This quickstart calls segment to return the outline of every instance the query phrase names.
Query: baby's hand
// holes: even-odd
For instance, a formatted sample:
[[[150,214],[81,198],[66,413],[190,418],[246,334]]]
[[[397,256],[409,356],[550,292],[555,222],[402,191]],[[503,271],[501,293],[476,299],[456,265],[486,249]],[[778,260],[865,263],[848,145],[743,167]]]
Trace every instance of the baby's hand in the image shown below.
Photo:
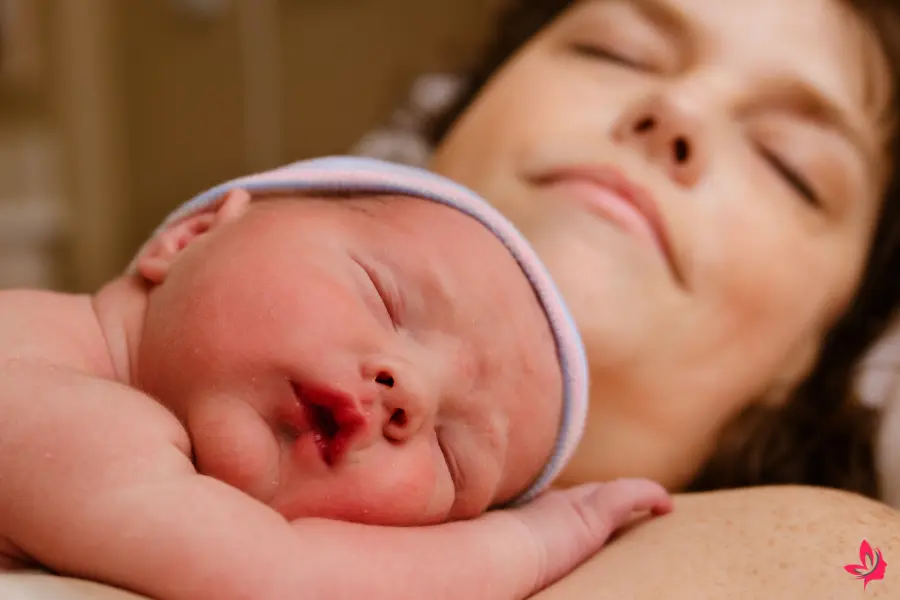
[[[567,574],[601,548],[615,531],[630,522],[637,512],[649,512],[655,515],[665,514],[672,510],[672,499],[663,487],[648,480],[638,479],[622,479],[607,483],[582,485],[571,489],[548,492],[527,505],[511,510],[492,513],[489,517],[513,519],[521,529],[520,533],[524,544],[515,550],[523,558],[522,551],[531,553],[532,564],[516,574],[525,578],[522,589],[529,596]]]

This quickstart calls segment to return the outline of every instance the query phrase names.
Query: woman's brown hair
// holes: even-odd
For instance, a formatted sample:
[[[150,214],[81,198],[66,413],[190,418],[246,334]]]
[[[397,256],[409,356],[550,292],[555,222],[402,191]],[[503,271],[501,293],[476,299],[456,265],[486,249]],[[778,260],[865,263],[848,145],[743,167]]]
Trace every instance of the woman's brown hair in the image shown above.
[[[884,334],[900,302],[900,136],[893,124],[899,113],[896,91],[900,88],[900,5],[894,0],[845,0],[876,34],[889,66],[893,94],[882,120],[886,127],[893,127],[884,149],[889,159],[889,172],[877,225],[861,284],[848,310],[825,337],[817,363],[782,406],[774,407],[759,403],[752,404],[723,431],[716,452],[688,489],[696,491],[758,485],[795,483],[840,488],[878,498],[879,490],[875,459],[878,412],[862,404],[854,390],[860,362],[872,345]],[[500,67],[531,38],[573,3],[569,0],[515,0],[500,16],[496,33],[464,81],[463,90],[448,109],[432,121],[427,136],[436,146]]]

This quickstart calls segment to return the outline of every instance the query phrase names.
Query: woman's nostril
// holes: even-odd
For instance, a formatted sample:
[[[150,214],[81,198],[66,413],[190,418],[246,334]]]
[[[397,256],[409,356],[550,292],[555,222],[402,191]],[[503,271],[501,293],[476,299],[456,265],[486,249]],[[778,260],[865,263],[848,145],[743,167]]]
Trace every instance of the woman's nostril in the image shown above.
[[[688,142],[682,137],[678,137],[674,143],[674,147],[675,159],[677,163],[684,163],[688,161],[690,157],[690,148]]]
[[[651,129],[655,126],[655,121],[653,117],[647,117],[636,123],[634,127],[634,131],[638,133],[642,133],[647,131]]]
[[[407,424],[407,415],[403,409],[397,409],[392,412],[390,419],[391,424],[396,426],[403,427]]]
[[[380,371],[376,376],[375,381],[379,384],[383,385],[391,389],[394,385],[394,379],[391,374],[385,371]]]

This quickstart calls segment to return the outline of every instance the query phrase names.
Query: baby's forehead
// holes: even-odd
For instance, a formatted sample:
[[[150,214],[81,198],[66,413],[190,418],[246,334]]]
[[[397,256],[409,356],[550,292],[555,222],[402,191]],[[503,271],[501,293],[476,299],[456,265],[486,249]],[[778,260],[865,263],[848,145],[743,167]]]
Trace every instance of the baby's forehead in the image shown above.
[[[339,223],[354,226],[350,239],[356,249],[370,252],[372,259],[383,262],[400,276],[415,280],[420,285],[409,293],[427,294],[423,302],[445,301],[453,306],[442,306],[443,312],[452,313],[463,309],[479,318],[468,318],[485,332],[519,321],[519,326],[506,331],[524,333],[522,319],[537,323],[541,338],[552,344],[552,335],[539,299],[515,257],[501,240],[483,223],[460,210],[436,201],[408,194],[360,193],[314,193],[299,195],[270,194],[257,199],[276,202],[298,212],[299,222],[315,221],[317,216]],[[501,322],[486,317],[506,316]]]
[[[423,219],[423,226],[434,223],[432,219],[426,217],[450,213],[465,214],[457,209],[430,199],[408,194],[387,194],[383,193],[369,194],[343,194],[324,198],[338,201],[334,207],[338,209],[344,209],[355,214],[368,216],[374,219],[385,219],[394,218],[399,214],[405,215],[412,219],[417,218]],[[472,224],[487,231],[485,227],[475,219],[468,217]]]
[[[376,258],[391,262],[388,266],[401,271],[401,275],[421,280],[424,291],[442,295],[458,308],[467,308],[483,317],[493,313],[508,314],[512,319],[515,309],[527,308],[527,317],[548,326],[539,300],[528,279],[512,253],[492,231],[478,220],[455,208],[430,200],[408,195],[373,195],[347,197],[339,200],[340,209],[358,222],[360,215],[378,224],[367,232],[372,233],[357,240],[369,241]]]
[[[410,194],[371,192],[310,191],[293,193],[275,192],[254,192],[252,206],[257,210],[264,210],[274,206],[292,212],[305,219],[325,218],[332,222],[349,224],[358,223],[360,217],[365,217],[377,221],[391,220],[394,224],[398,215],[407,218],[404,225],[416,219],[417,230],[438,225],[435,219],[448,213],[466,214],[458,209],[441,202]],[[469,217],[472,227],[488,230],[477,220]]]
[[[384,228],[370,231],[376,260],[386,261],[408,293],[430,310],[423,311],[434,325],[451,327],[469,343],[465,349],[473,382],[483,378],[495,387],[516,388],[530,376],[529,389],[561,388],[558,359],[551,327],[540,301],[524,272],[508,248],[482,223],[459,210],[431,200],[409,195],[356,195],[338,197],[334,208],[378,221]]]
[[[362,193],[315,193],[293,194],[272,194],[255,196],[261,206],[270,201],[297,211],[300,221],[316,220],[317,215],[339,223],[362,226],[352,229],[349,238],[355,251],[367,253],[362,257],[374,261],[372,267],[388,269],[410,300],[422,307],[420,316],[465,338],[474,378],[484,376],[499,383],[521,380],[521,374],[558,369],[553,334],[540,300],[515,257],[499,238],[481,222],[460,210],[433,200],[408,194]],[[502,377],[512,372],[520,374],[508,381]]]
[[[481,264],[487,269],[502,270],[506,276],[525,277],[511,252],[493,232],[479,220],[452,205],[409,194],[318,193],[291,197],[273,196],[269,199],[282,200],[292,199],[296,208],[307,218],[315,219],[317,215],[332,222],[351,227],[364,227],[377,238],[379,246],[408,246],[440,250],[453,250],[456,258],[467,259],[475,249],[481,252]]]

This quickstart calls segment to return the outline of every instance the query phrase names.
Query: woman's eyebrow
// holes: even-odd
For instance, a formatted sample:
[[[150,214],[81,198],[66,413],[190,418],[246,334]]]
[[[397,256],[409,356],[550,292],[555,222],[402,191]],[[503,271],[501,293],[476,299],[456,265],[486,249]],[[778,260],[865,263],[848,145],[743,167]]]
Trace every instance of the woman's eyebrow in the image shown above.
[[[693,29],[692,21],[684,11],[665,0],[632,0],[628,3],[633,5],[653,26],[668,33],[681,36]]]
[[[879,160],[879,150],[874,140],[864,134],[865,127],[861,118],[855,118],[851,110],[822,90],[814,83],[801,75],[789,75],[771,78],[767,87],[775,100],[783,103],[785,107],[807,116],[824,126],[833,130],[848,140],[869,163],[874,164]]]
[[[588,3],[589,8],[596,8],[603,16],[609,11],[604,11],[604,7],[611,7],[623,10],[641,24],[668,41],[675,43],[685,52],[691,50],[696,41],[697,24],[684,10],[666,0],[594,0]]]
[[[780,94],[799,98],[798,106],[805,113],[846,138],[857,148],[867,161],[876,161],[879,156],[879,149],[863,133],[864,126],[851,116],[850,112],[834,99],[829,97],[819,90],[815,84],[801,77],[792,76],[776,81]],[[696,27],[688,14],[680,8],[667,0],[628,0],[627,4],[634,7],[654,27],[679,37],[687,34]],[[607,0],[594,0],[600,4]]]

